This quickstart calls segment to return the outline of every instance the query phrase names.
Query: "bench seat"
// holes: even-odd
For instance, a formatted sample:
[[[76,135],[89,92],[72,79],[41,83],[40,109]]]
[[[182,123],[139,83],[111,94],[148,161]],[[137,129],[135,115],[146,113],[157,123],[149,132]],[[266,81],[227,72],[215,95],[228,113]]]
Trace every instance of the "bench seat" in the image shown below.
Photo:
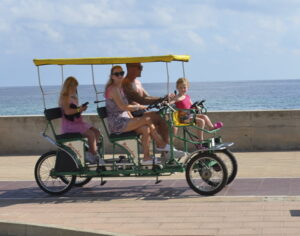
[[[77,133],[64,133],[66,134],[57,135],[55,136],[57,141],[68,140],[81,139],[85,138],[81,135],[83,134]]]
[[[123,139],[121,140],[128,139],[134,139],[139,135],[136,132],[132,131],[128,132],[118,133],[112,133],[109,135],[109,139],[112,140]]]

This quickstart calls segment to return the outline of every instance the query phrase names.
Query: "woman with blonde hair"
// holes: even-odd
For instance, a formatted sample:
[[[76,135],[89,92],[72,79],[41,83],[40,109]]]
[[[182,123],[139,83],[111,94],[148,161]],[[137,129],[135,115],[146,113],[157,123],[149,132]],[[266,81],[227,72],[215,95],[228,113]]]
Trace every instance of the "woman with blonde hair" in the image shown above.
[[[99,140],[100,134],[99,130],[98,130],[91,125],[83,121],[81,113],[87,109],[87,104],[79,105],[78,96],[77,92],[78,82],[75,77],[71,76],[65,80],[60,95],[59,102],[59,106],[61,107],[63,114],[62,118],[61,129],[62,133],[79,133],[88,139],[89,149],[86,155],[86,160],[92,164],[96,164],[99,159],[99,164],[104,164],[104,162],[99,156],[97,152],[97,141]]]
[[[108,82],[107,83],[105,89],[106,106],[107,114],[108,125],[111,133],[119,133],[131,131],[134,131],[142,135],[142,144],[143,148],[144,158],[142,162],[143,165],[150,165],[153,163],[153,159],[156,164],[160,162],[154,158],[150,156],[149,145],[150,140],[151,136],[155,141],[157,146],[158,151],[170,151],[170,146],[163,141],[162,137],[158,134],[152,121],[150,117],[133,117],[130,112],[148,108],[146,106],[138,104],[136,105],[130,105],[127,100],[122,89],[122,81],[124,78],[124,72],[121,66],[117,65],[112,67]]]

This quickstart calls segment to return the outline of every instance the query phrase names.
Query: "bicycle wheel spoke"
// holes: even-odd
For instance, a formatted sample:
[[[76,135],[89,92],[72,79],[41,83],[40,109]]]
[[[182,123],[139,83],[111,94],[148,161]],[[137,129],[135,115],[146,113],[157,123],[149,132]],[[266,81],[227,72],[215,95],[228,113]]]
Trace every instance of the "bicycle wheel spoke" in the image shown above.
[[[195,191],[201,194],[206,195],[210,195],[220,191],[224,186],[227,182],[227,171],[225,166],[223,163],[216,155],[207,153],[202,153],[192,158],[189,162],[187,166],[186,175],[187,180],[191,188]]]
[[[69,190],[73,184],[75,180],[75,176],[61,176],[65,179],[69,181],[62,181],[61,177],[52,175],[52,171],[55,169],[56,157],[56,152],[50,152],[45,154],[38,160],[38,161],[35,168],[35,177],[38,184],[41,188],[44,191],[51,194],[60,194]]]

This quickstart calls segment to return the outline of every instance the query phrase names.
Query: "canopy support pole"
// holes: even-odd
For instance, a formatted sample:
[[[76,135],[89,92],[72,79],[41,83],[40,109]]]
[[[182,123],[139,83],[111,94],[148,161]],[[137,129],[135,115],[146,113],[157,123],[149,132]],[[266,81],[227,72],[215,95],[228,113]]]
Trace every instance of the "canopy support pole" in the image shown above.
[[[44,109],[46,109],[45,96],[45,95],[41,82],[40,73],[39,66],[37,66],[38,77],[39,85],[42,95],[43,101]]]
[[[95,85],[94,71],[93,65],[91,65],[92,78],[94,90],[95,90],[96,101],[98,101],[98,94],[96,84]],[[97,105],[98,107],[98,102]]]
[[[61,70],[62,82],[62,86],[64,82],[64,74],[63,65],[61,65]]]
[[[167,95],[169,95],[169,93],[170,89],[169,85],[170,79],[168,66],[168,62],[166,62],[166,66],[167,76]],[[168,97],[168,102],[171,102],[169,100],[169,96]]]
[[[185,76],[185,71],[184,62],[182,62],[182,66],[183,74],[183,78],[187,78]]]

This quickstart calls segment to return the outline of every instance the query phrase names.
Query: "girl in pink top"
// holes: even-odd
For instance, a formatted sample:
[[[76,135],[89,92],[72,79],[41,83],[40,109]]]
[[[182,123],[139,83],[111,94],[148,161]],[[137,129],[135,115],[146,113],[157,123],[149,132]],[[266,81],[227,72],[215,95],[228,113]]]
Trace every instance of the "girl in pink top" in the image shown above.
[[[176,87],[178,91],[178,95],[176,95],[174,99],[176,107],[179,109],[187,109],[187,110],[191,109],[192,102],[190,96],[186,94],[189,87],[189,83],[188,79],[184,78],[179,78],[176,83]],[[195,119],[196,125],[202,129],[204,129],[206,125],[207,126],[209,130],[220,128],[223,126],[223,122],[218,122],[214,124],[212,124],[212,123],[207,115],[200,114],[196,114]],[[188,123],[193,122],[194,116],[193,114],[192,114],[188,111],[179,110],[179,118],[181,123]],[[198,130],[198,136],[199,142],[202,142],[204,138],[203,137],[203,132],[202,130]]]

